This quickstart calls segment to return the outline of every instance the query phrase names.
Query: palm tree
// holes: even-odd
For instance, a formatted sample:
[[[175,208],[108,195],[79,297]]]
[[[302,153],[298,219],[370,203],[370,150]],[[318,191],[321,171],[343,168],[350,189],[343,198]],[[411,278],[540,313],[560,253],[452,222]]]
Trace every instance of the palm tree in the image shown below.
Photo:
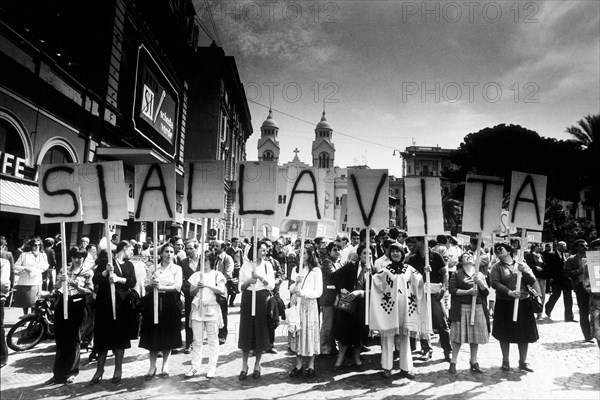
[[[600,184],[598,180],[600,172],[600,114],[586,116],[578,122],[578,126],[573,126],[566,128],[566,132],[573,137],[572,141],[579,144],[583,151],[583,159],[587,173],[584,179],[586,186],[590,187],[591,200],[595,216],[595,226],[597,230],[600,228]]]
[[[456,234],[462,219],[461,206],[461,202],[451,197],[450,194],[445,194],[442,199],[442,205],[444,221],[444,228],[446,231],[450,231],[454,234]]]

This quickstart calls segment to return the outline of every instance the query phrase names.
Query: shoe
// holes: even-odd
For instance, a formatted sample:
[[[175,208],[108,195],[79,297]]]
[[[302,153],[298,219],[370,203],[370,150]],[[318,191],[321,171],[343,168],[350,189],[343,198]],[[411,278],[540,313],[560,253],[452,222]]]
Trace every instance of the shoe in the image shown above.
[[[392,375],[392,371],[388,369],[384,369],[383,372],[383,377],[386,378],[386,379],[391,377]]]
[[[531,369],[528,363],[524,362],[519,362],[519,369],[523,371],[530,372],[534,372],[533,369]]]
[[[259,379],[261,375],[261,369],[260,366],[258,370],[254,370],[252,375],[253,379]]]
[[[247,369],[246,371],[241,371],[238,377],[239,380],[242,381],[246,379],[247,375],[247,371],[248,373]]]
[[[123,378],[119,375],[120,376],[113,376],[112,380],[111,378],[111,383],[116,384],[120,383],[122,379]]]
[[[75,383],[76,377],[73,375],[67,378],[65,382],[67,385]]]
[[[192,368],[186,372],[185,377],[188,378],[194,377],[198,372],[198,370],[194,368]]]
[[[103,377],[101,373],[100,375],[96,376],[94,376],[91,380],[89,384],[89,386],[93,386],[98,384],[102,379]]]
[[[593,343],[593,338],[588,338],[590,339],[585,339],[584,342],[587,343]]]
[[[451,353],[447,352],[444,352],[444,361],[450,363],[451,363]]]
[[[162,358],[163,356],[163,352],[161,351],[160,350],[157,354],[157,358]]]
[[[224,338],[219,338],[219,343],[220,345],[224,345],[226,343],[226,339]]]
[[[361,353],[365,352],[369,352],[370,350],[370,348],[366,346],[362,346],[360,351]]]
[[[307,378],[310,379],[314,378],[315,376],[315,372],[313,368],[308,368],[307,371]]]
[[[474,373],[481,374],[483,374],[483,372],[480,368],[478,363],[470,363],[470,371]]]
[[[362,363],[358,364],[360,363],[354,363],[353,366],[353,368],[357,371],[361,372],[364,371],[363,365]]]
[[[419,359],[423,361],[429,361],[432,357],[433,353],[433,349],[429,349],[431,350],[424,351],[422,356]]]
[[[180,353],[181,351],[182,353],[182,349],[173,349],[171,352],[172,355],[175,355]]]
[[[51,377],[51,378],[44,382],[44,384],[45,386],[52,385],[56,384],[61,383],[53,377]]]
[[[448,371],[451,374],[456,374],[457,372],[456,367],[456,363],[452,363],[451,361]]]
[[[332,371],[336,371],[340,369],[342,366],[342,364],[339,365],[335,364],[334,365],[332,368]]]
[[[91,352],[88,358],[88,362],[90,363],[98,359],[98,357],[97,353],[92,352],[92,354]]]
[[[160,375],[161,378],[165,379],[170,377],[170,372],[168,371],[164,371],[164,369]]]
[[[216,376],[216,371],[213,369],[209,369],[206,375],[207,378],[210,379],[215,378]]]
[[[508,361],[506,362],[502,362],[501,370],[504,371],[511,371],[511,368]]]
[[[267,351],[266,351],[267,353],[274,354],[278,354],[277,350],[273,347],[272,347]]]
[[[402,378],[406,378],[410,380],[411,380],[415,379],[415,375],[414,375],[407,371],[403,370],[401,370],[399,376]]]
[[[183,354],[189,355],[191,353],[191,349],[190,347],[186,347],[183,351]]]
[[[578,321],[574,319],[568,319],[564,321],[567,322],[572,322],[577,323]]]
[[[289,377],[294,377],[301,376],[303,373],[303,368],[302,366],[299,370],[297,367],[295,367],[288,373]]]
[[[148,381],[152,380],[155,376],[157,371],[157,369],[156,367],[152,373],[147,373],[144,377],[145,380]]]

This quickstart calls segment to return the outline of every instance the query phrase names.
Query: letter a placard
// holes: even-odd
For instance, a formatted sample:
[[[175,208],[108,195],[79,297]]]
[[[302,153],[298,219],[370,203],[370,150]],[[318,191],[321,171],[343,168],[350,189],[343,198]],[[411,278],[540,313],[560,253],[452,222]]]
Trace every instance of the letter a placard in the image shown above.
[[[436,177],[411,177],[405,179],[406,212],[407,222],[408,234],[412,236],[430,236],[444,233],[443,224],[443,217],[441,195],[441,188],[440,179]]]
[[[237,196],[238,214],[241,218],[248,219],[256,218],[265,219],[274,218],[277,205],[277,183],[278,173],[277,164],[273,162],[246,162],[239,163]]]
[[[473,175],[469,174],[466,179],[462,228],[463,232],[491,232],[499,227],[502,209],[503,191],[503,178],[489,176]]]
[[[184,214],[186,218],[224,218],[224,206],[225,192],[224,188],[225,174],[225,162],[221,160],[216,161],[194,161],[185,164],[184,205]]]
[[[79,179],[77,171],[77,164],[69,163],[64,164],[43,164],[39,166],[40,221],[42,224],[66,222],[77,222],[82,220],[82,215],[81,202],[79,188]]]
[[[102,223],[106,221],[112,221],[125,220],[129,218],[129,214],[127,209],[128,191],[128,187],[125,182],[123,165],[123,161],[114,161],[110,162],[78,164],[80,188],[83,205],[83,219],[86,224],[98,223]]]
[[[542,231],[543,227],[545,212],[546,191],[547,177],[545,176],[513,171],[511,179],[510,214],[509,223],[511,227],[523,228],[530,230]]]
[[[175,164],[170,164],[157,163],[145,165],[135,165],[135,185],[134,221],[155,221],[176,220],[176,179]]]
[[[310,169],[302,169],[298,174],[296,178],[288,181],[286,195],[287,201],[285,218],[301,220],[302,221],[317,221],[324,218],[325,184],[323,180],[327,172],[325,169],[320,169],[312,168]]]
[[[389,227],[389,182],[387,169],[371,170],[348,169],[347,200],[348,200],[347,211],[347,226],[358,227]]]

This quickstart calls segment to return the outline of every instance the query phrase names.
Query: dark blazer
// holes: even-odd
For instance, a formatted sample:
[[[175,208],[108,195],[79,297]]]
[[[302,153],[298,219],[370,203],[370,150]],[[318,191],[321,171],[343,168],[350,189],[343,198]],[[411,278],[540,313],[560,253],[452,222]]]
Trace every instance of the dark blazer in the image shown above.
[[[190,266],[188,258],[182,259],[178,265],[182,268],[182,276],[183,280],[182,287],[182,291],[184,292],[184,296],[187,297],[191,294],[189,293],[190,285],[188,281],[192,274],[196,272],[197,270],[192,269]],[[198,267],[200,263],[200,259],[199,259],[196,267]]]
[[[118,296],[123,300],[129,295],[129,289],[134,287],[137,283],[135,272],[135,268],[130,261],[125,261],[124,263],[114,267],[114,273],[118,276],[126,279],[126,283],[115,283],[115,290]],[[97,299],[106,297],[110,298],[110,285],[108,277],[101,276],[106,269],[107,264],[106,260],[99,261],[92,280],[94,284],[98,286],[97,295]]]
[[[552,252],[544,254],[544,259],[546,266],[546,273],[547,277],[555,280],[559,282],[568,283],[570,282],[570,279],[565,277],[563,274],[564,266],[564,262],[561,258],[557,251]],[[565,252],[565,260],[570,256]]]
[[[339,269],[339,261],[334,264],[333,260],[328,257],[323,260],[321,268],[323,280],[323,292],[319,302],[320,306],[333,306],[336,297],[338,292],[336,288],[331,289],[327,287],[336,284],[333,280],[333,275],[335,271]]]
[[[331,278],[338,292],[342,289],[345,289],[351,292],[355,290],[354,286],[356,282],[357,278],[359,261],[353,263],[347,263],[341,268],[336,271],[332,274]]]

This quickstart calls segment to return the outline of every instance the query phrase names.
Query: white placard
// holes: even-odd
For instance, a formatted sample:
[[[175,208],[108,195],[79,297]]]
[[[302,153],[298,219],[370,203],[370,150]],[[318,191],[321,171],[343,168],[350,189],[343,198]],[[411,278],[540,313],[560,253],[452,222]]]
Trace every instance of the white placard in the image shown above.
[[[309,168],[311,169],[302,169],[294,179],[285,179],[282,183],[287,183],[285,214],[285,219],[295,219],[303,221],[318,221],[324,218],[325,184],[323,180],[326,176],[326,169]]]
[[[510,214],[509,222],[511,227],[523,228],[538,231],[542,231],[543,227],[545,212],[546,188],[547,178],[546,176],[513,171],[511,179]]]
[[[405,178],[406,214],[408,230],[408,234],[412,236],[436,235],[444,233],[443,224],[443,217],[441,195],[441,188],[440,179],[436,177],[412,177]]]
[[[368,227],[387,228],[389,225],[389,178],[388,169],[370,170],[348,169],[347,195],[348,203],[347,208],[348,222],[348,226],[364,228]]]
[[[541,243],[542,241],[542,232],[528,231],[527,232],[527,239],[528,243]]]
[[[176,220],[176,173],[174,164],[167,164],[155,163],[157,164],[139,165],[135,165],[135,204],[134,221],[157,221]]]
[[[586,251],[586,259],[589,276],[591,289],[592,293],[600,293],[600,251]]]
[[[225,192],[224,188],[225,174],[225,161],[201,161],[189,162],[185,164],[184,205],[184,214],[186,218],[224,218],[224,207]]]
[[[240,163],[238,172],[237,203],[238,208],[237,213],[241,218],[255,218],[266,219],[275,217],[277,206],[277,181],[278,173],[277,164],[273,162],[250,162],[246,161]]]
[[[99,223],[107,221],[127,220],[129,216],[127,205],[128,197],[128,187],[125,181],[123,165],[122,161],[79,164],[77,167],[79,174],[79,180],[82,200],[83,214],[83,219],[86,224]]]
[[[71,163],[63,164],[40,164],[39,170],[40,221],[42,224],[66,222],[77,222],[82,220],[82,211],[79,187],[79,178],[77,168],[77,164]]]
[[[465,232],[490,232],[498,228],[502,209],[503,191],[503,179],[491,176],[473,175],[468,174],[466,180],[463,214],[462,229]]]

